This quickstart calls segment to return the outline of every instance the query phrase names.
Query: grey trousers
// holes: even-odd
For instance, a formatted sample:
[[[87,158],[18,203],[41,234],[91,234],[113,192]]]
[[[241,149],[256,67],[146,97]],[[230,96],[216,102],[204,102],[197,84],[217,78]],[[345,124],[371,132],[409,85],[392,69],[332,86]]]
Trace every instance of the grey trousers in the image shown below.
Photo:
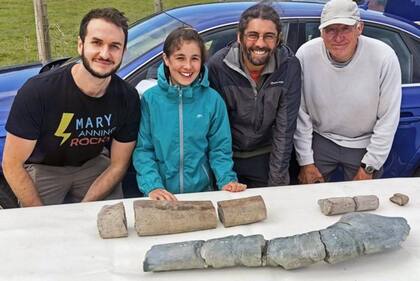
[[[79,167],[69,166],[51,166],[39,164],[26,164],[25,168],[33,180],[42,201],[45,205],[49,205],[67,203],[76,203],[82,200],[92,184],[101,173],[109,166],[110,162],[109,157],[101,153],[99,156],[88,161]],[[123,198],[121,182],[112,189],[112,192],[104,199],[119,199]]]
[[[350,148],[340,146],[328,139],[316,133],[313,133],[312,147],[314,155],[314,161],[316,166],[326,181],[330,181],[332,174],[340,167],[342,167],[344,180],[349,181],[353,179],[360,167],[361,161],[366,153],[366,149]],[[383,173],[383,168],[373,174],[373,178],[379,178]]]

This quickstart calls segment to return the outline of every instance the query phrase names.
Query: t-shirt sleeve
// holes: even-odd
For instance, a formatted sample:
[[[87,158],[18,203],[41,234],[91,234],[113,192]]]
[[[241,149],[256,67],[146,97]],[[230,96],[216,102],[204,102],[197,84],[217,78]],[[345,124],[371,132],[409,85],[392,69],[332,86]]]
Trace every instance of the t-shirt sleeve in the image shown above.
[[[43,107],[35,80],[31,79],[24,84],[17,94],[12,105],[6,124],[6,130],[10,133],[19,137],[30,140],[35,140],[39,139],[41,132],[42,118],[43,114],[42,113]]]
[[[117,141],[122,142],[127,142],[136,141],[137,139],[139,127],[140,117],[140,99],[138,93],[134,88],[130,87],[127,95],[126,104],[126,108],[122,108],[122,112],[125,117],[123,122],[118,130],[116,135],[114,137]]]

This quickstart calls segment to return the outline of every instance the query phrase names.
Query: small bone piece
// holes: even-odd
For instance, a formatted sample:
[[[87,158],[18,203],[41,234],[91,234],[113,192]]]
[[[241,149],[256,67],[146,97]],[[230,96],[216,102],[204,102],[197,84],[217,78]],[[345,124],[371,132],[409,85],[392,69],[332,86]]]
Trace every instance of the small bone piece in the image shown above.
[[[409,200],[409,197],[407,195],[400,193],[395,193],[390,199],[390,201],[401,206],[403,206],[407,204]]]
[[[193,231],[216,228],[217,226],[217,218],[215,209],[211,201],[166,201],[144,200],[134,201],[135,223],[135,228],[139,236],[167,234],[186,232]]]
[[[379,206],[379,198],[375,195],[365,195],[363,196],[357,196],[353,197],[354,200],[356,204],[356,211],[361,211],[376,210]]]
[[[318,203],[321,209],[322,213],[328,216],[331,215],[342,214],[350,212],[354,212],[356,209],[356,204],[352,197],[334,197],[330,198],[327,198],[318,200]]]
[[[97,225],[100,236],[105,239],[108,238],[128,237],[127,224],[124,206],[122,202],[116,204],[112,205],[104,205],[98,214],[97,219]]]
[[[260,221],[266,219],[267,215],[266,207],[263,198],[260,196],[253,196],[251,197],[221,201],[217,202],[219,218],[223,225],[226,227],[248,224]]]

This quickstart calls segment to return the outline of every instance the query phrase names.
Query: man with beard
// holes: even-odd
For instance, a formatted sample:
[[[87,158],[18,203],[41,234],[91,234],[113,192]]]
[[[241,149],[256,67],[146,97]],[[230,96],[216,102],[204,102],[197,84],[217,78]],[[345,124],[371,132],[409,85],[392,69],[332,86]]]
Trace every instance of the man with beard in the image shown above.
[[[250,187],[276,186],[289,184],[289,162],[291,157],[293,136],[296,126],[296,120],[300,102],[301,80],[301,72],[299,62],[290,49],[281,42],[281,25],[279,15],[271,6],[261,3],[250,7],[241,14],[238,29],[237,42],[221,50],[212,57],[209,62],[209,77],[211,86],[219,92],[224,99],[228,110],[232,134],[233,148],[234,169],[238,176],[239,182],[246,184]]]
[[[55,204],[66,202],[85,202],[106,199],[122,198],[122,190],[120,182],[126,171],[137,136],[139,121],[139,97],[134,88],[129,85],[115,74],[121,63],[127,40],[127,20],[121,12],[112,8],[91,10],[83,19],[80,26],[78,42],[78,51],[81,57],[82,63],[70,64],[54,71],[38,75],[27,81],[19,91],[14,101],[6,126],[7,133],[3,158],[3,172],[11,188],[18,199],[21,206],[37,206]]]

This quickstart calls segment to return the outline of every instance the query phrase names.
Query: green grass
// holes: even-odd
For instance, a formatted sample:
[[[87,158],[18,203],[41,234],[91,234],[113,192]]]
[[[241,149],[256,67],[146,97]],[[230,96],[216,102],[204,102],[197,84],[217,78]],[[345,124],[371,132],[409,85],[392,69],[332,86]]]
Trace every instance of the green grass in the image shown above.
[[[91,9],[102,7],[114,7],[124,12],[129,19],[131,23],[153,13],[154,11],[153,0],[114,0],[110,1],[102,0],[46,0],[47,5],[52,57],[56,58],[76,55],[76,45],[79,25],[82,17]],[[0,67],[17,64],[21,64],[38,61],[37,45],[35,27],[35,22],[33,9],[33,0],[0,0]],[[209,0],[162,0],[165,9],[188,4],[210,2]]]

